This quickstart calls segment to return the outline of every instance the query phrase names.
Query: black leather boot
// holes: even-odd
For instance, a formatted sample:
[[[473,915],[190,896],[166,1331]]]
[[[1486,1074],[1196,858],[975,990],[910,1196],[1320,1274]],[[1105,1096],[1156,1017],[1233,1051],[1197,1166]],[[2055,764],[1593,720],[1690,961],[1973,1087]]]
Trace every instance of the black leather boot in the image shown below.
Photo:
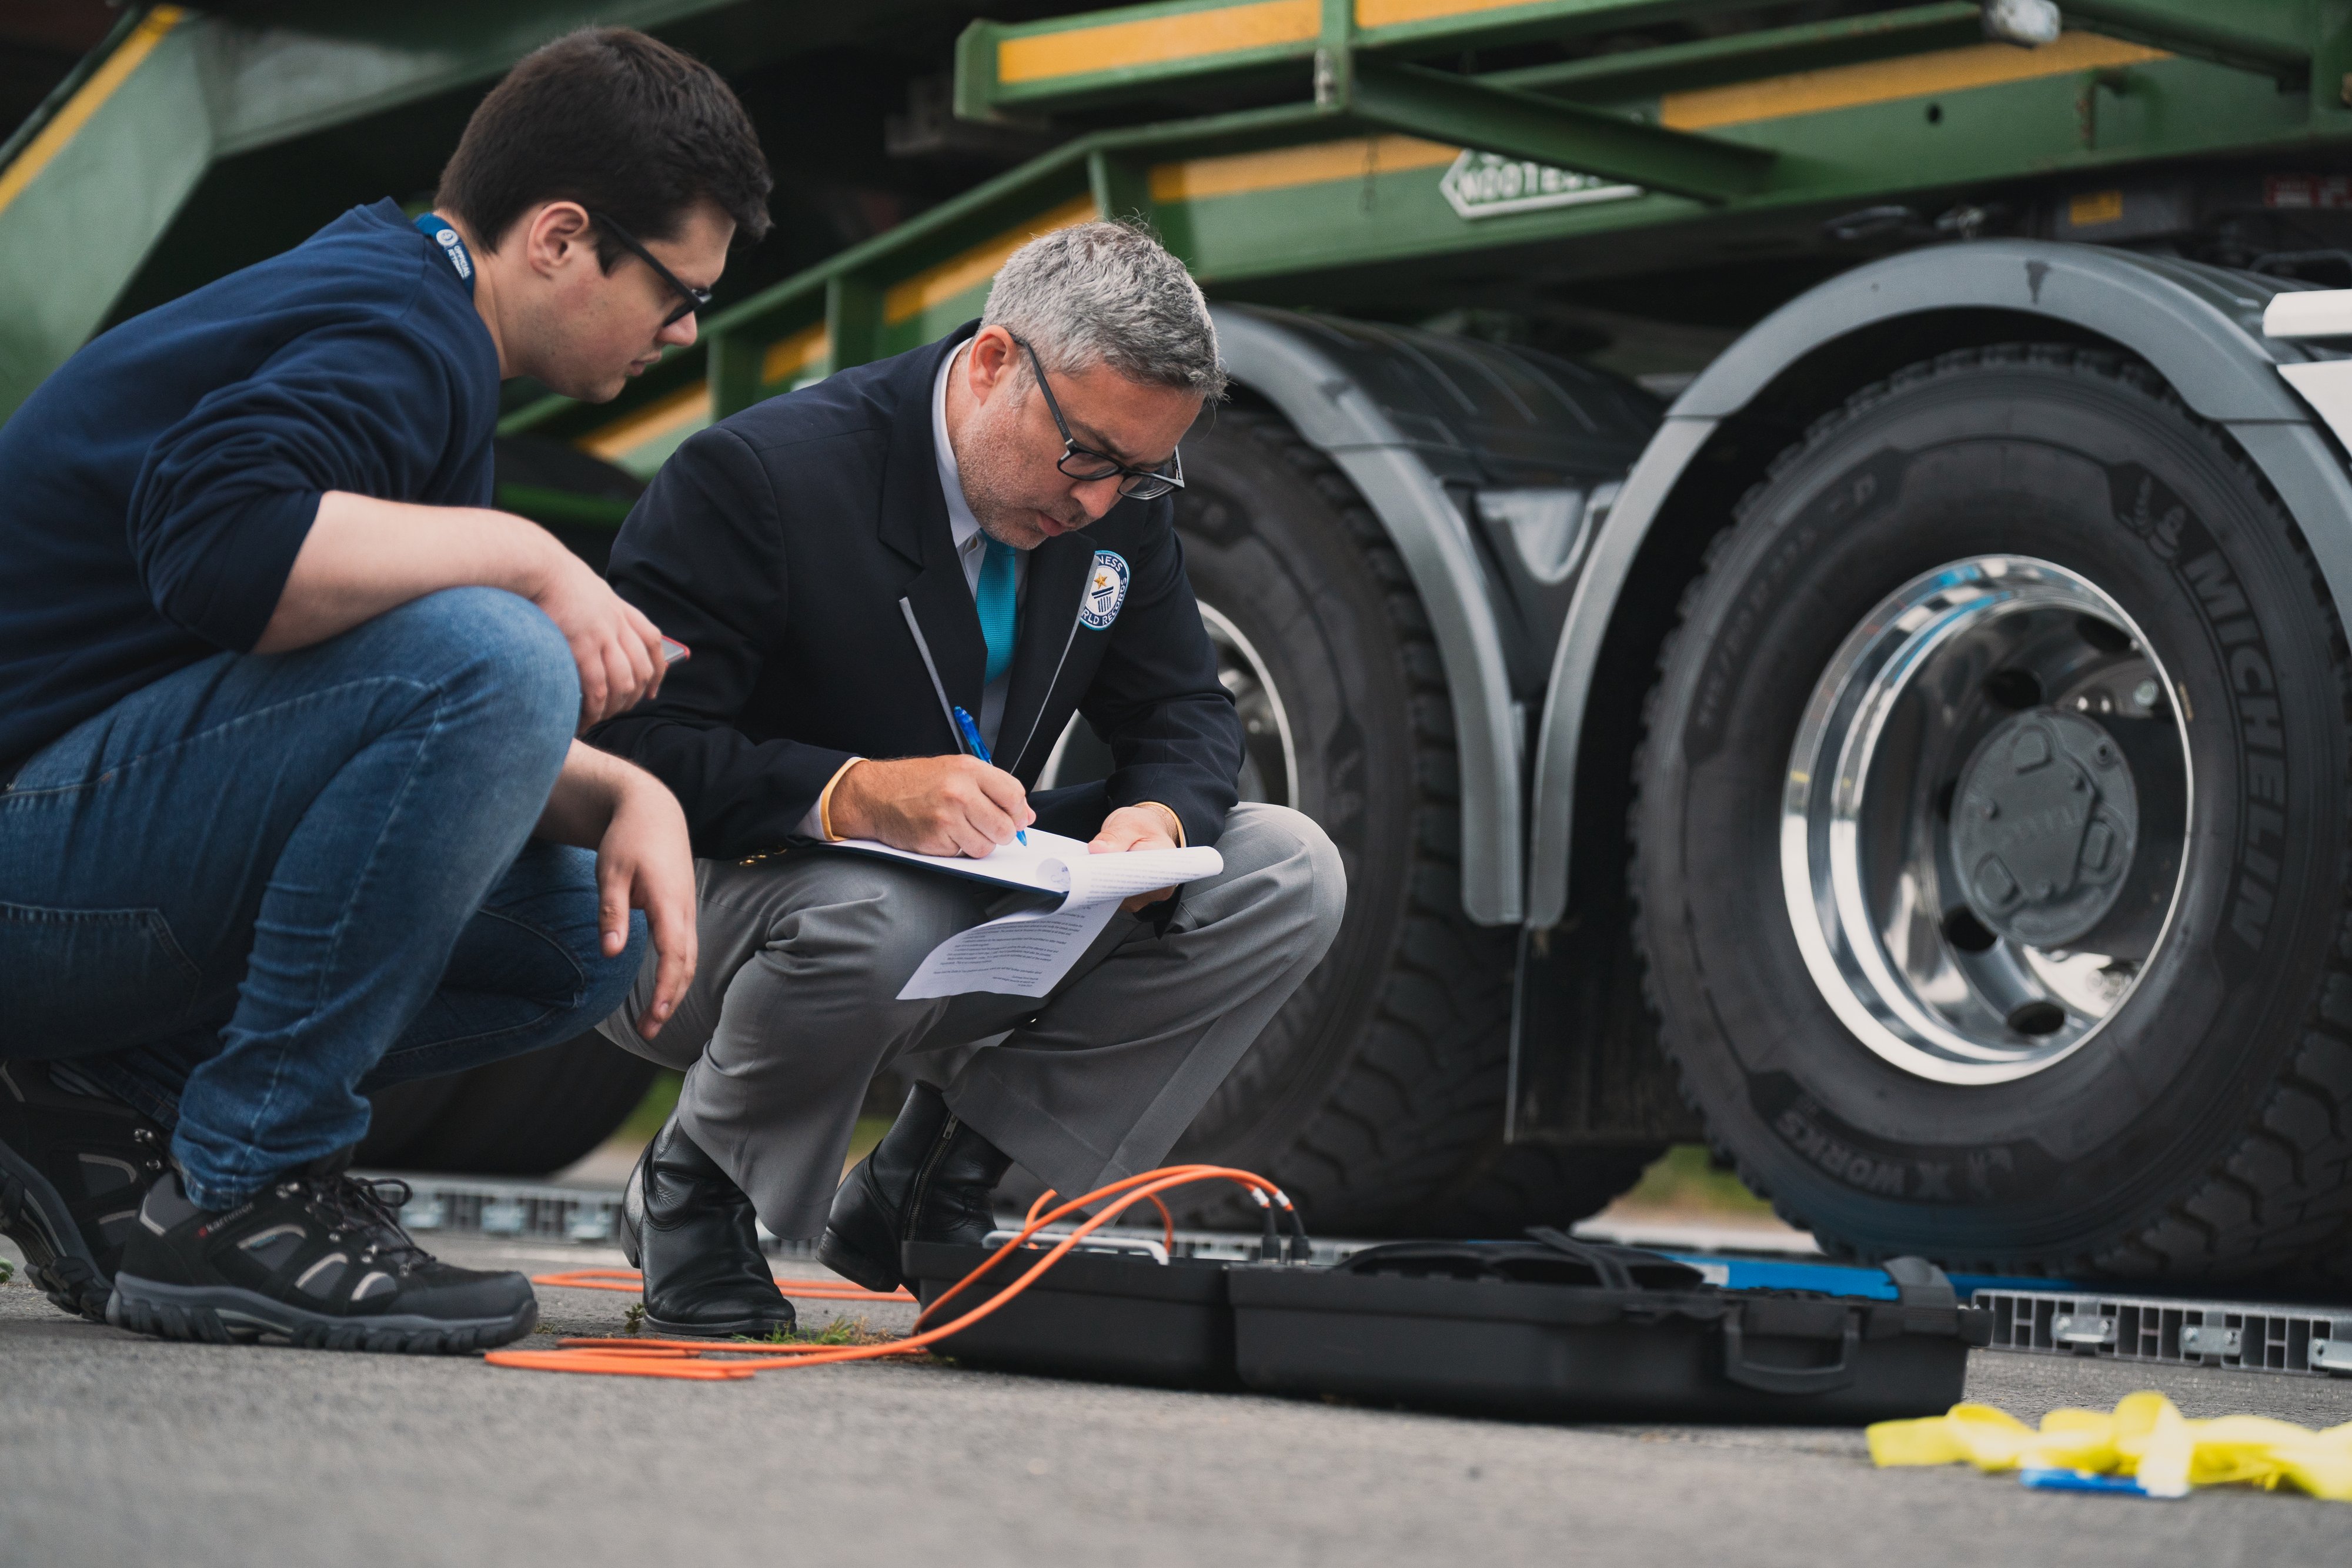
[[[818,1253],[825,1266],[870,1290],[887,1291],[904,1284],[900,1246],[909,1240],[981,1245],[996,1227],[992,1202],[994,1188],[1013,1161],[949,1112],[940,1090],[920,1082],[912,1088],[899,1115],[877,1146],[851,1170],[837,1190]]]
[[[759,1337],[794,1330],[795,1311],[779,1290],[758,1243],[752,1205],[732,1180],[684,1131],[675,1112],[646,1150],[625,1186],[622,1209],[624,1250],[643,1273],[644,1329],[659,1336]]]

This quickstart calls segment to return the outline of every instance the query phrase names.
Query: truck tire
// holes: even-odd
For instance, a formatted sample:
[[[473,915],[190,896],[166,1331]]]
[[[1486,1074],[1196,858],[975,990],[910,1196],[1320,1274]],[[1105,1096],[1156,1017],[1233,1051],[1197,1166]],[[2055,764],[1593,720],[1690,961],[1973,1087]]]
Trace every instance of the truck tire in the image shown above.
[[[575,1162],[604,1142],[643,1099],[657,1070],[651,1062],[621,1050],[592,1031],[561,1044],[454,1074],[392,1086],[373,1098],[375,1119],[355,1158],[363,1166],[426,1172],[516,1176],[549,1176]]]
[[[1226,674],[1252,734],[1247,781],[1312,816],[1334,839],[1349,874],[1348,913],[1329,955],[1273,1020],[1181,1140],[1175,1157],[1239,1166],[1278,1180],[1316,1227],[1345,1235],[1509,1231],[1529,1223],[1563,1223],[1597,1210],[1637,1178],[1654,1149],[1573,1150],[1504,1144],[1514,931],[1476,926],[1460,910],[1454,731],[1443,672],[1419,599],[1374,515],[1331,463],[1270,412],[1229,406],[1186,439],[1187,482],[1175,513],[1190,574],[1214,637],[1249,649],[1250,665]],[[1192,1216],[1229,1221],[1240,1216],[1214,1204]]]
[[[1871,1258],[1916,1251],[1970,1267],[2091,1276],[2249,1277],[2344,1252],[2352,1199],[2352,925],[2346,913],[2352,722],[2345,634],[2296,527],[2223,433],[2194,417],[2144,365],[2081,348],[2012,345],[1947,354],[1860,392],[1780,456],[1711,547],[1661,659],[1635,779],[1631,880],[1649,997],[1687,1095],[1748,1181],[1831,1249]]]

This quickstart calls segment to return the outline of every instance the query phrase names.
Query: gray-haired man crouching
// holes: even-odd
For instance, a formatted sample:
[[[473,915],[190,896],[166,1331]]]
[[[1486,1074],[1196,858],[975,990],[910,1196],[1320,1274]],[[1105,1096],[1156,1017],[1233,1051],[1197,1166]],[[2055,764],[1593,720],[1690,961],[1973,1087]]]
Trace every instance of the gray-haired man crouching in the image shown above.
[[[753,1212],[782,1237],[816,1237],[827,1264],[876,1290],[898,1285],[903,1240],[979,1241],[992,1226],[990,1195],[1012,1161],[1066,1193],[1152,1167],[1328,946],[1343,912],[1345,876],[1328,837],[1294,810],[1234,801],[1243,740],[1187,579],[1172,521],[1180,439],[1225,381],[1204,300],[1179,262],[1137,229],[1096,222],[1033,239],[1000,271],[983,319],[938,342],[762,403],[693,437],[665,467],[623,529],[611,558],[614,586],[695,653],[650,702],[591,737],[658,775],[684,804],[699,859],[701,966],[689,994],[654,1043],[628,1027],[650,989],[605,1026],[614,1041],[687,1071],[680,1103],[632,1177],[625,1217],[651,1325],[669,1333],[762,1333],[793,1321],[754,1241]],[[1131,900],[1052,994],[899,1000],[900,988],[934,946],[1004,907],[987,885],[798,842],[856,837],[934,854],[982,856],[1032,824],[1087,840],[1094,853],[1214,843],[1224,860],[1217,877]],[[835,1187],[860,1103],[876,1071],[899,1058],[998,1037],[938,1089],[918,1085],[883,1144]],[[1074,710],[1108,743],[1116,765],[1106,781],[1028,794]],[[965,742],[951,707],[972,715],[992,766]]]

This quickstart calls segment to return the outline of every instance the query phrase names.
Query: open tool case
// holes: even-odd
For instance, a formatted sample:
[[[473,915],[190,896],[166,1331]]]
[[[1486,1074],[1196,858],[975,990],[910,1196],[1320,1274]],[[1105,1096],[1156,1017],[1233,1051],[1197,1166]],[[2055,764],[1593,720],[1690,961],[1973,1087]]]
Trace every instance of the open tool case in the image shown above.
[[[1558,1230],[1534,1229],[1526,1241],[1396,1243],[1365,1249],[1329,1270],[1238,1265],[1228,1271],[1237,1375],[1250,1389],[1326,1395],[1521,1416],[1844,1424],[1941,1413],[1961,1397],[1968,1349],[1990,1339],[1989,1314],[1959,1304],[1946,1275],[1920,1259],[1899,1259],[1884,1265],[1898,1298],[1885,1301],[1794,1291],[1727,1291],[1706,1283],[1697,1268],[1651,1252],[1579,1241]]]
[[[1082,1249],[1069,1253],[1024,1291],[989,1316],[937,1343],[938,1353],[975,1366],[1095,1380],[1210,1389],[1234,1389],[1234,1331],[1226,1297],[1227,1263],[1179,1258],[1163,1262],[1132,1251]],[[925,1308],[993,1254],[987,1247],[908,1242],[903,1247],[903,1266]],[[942,1323],[985,1300],[1045,1256],[1050,1239],[1040,1239],[1004,1260],[943,1309],[936,1321]]]

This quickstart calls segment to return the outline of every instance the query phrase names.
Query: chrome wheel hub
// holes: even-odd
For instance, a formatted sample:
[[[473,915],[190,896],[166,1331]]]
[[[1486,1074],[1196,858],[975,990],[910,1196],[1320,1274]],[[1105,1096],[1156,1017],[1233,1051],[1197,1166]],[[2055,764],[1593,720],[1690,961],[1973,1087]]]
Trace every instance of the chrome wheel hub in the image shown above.
[[[2120,1009],[2163,939],[2179,891],[2191,789],[2186,738],[2169,697],[2175,687],[2148,641],[2116,601],[2080,574],[2031,557],[1987,555],[1953,562],[1906,582],[1867,614],[1823,670],[1798,728],[1784,786],[1780,850],[1787,909],[1809,972],[1839,1019],[1872,1051],[1918,1077],[1956,1084],[1999,1082],[2039,1072],[2085,1045]]]

